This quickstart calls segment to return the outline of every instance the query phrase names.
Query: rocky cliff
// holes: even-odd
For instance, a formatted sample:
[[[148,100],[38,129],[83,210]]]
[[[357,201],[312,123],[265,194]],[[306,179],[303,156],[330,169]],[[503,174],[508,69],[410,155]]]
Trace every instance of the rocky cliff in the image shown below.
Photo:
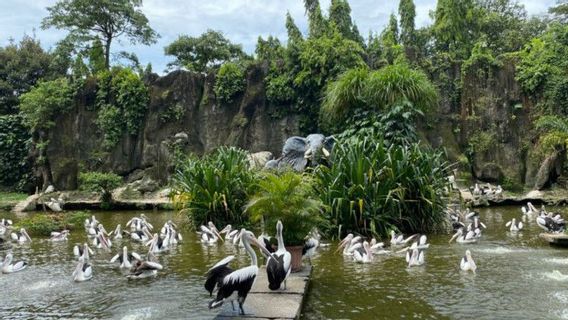
[[[109,152],[101,151],[102,134],[95,123],[96,113],[93,109],[95,84],[88,84],[81,95],[81,100],[73,110],[56,118],[56,128],[50,132],[50,141],[47,151],[55,186],[59,189],[76,189],[78,172],[90,170],[111,170],[132,180],[144,174],[162,183],[166,182],[171,170],[171,161],[175,144],[186,151],[202,154],[210,151],[221,145],[235,145],[253,152],[267,150],[279,155],[283,143],[288,137],[299,133],[298,121],[296,116],[273,117],[275,107],[269,106],[265,98],[263,79],[266,71],[261,67],[253,67],[247,71],[246,90],[227,105],[218,103],[213,92],[214,76],[184,71],[176,71],[161,77],[155,76],[145,80],[150,90],[150,103],[142,126],[137,135],[124,134],[116,147]]]

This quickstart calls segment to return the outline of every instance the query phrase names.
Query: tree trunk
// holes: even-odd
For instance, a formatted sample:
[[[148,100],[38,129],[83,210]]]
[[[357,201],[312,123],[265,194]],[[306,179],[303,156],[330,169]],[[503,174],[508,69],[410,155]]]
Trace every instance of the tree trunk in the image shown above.
[[[112,36],[108,36],[105,43],[105,66],[106,70],[109,70],[110,66],[110,49],[112,40]]]
[[[545,159],[540,167],[536,176],[535,181],[534,189],[538,190],[542,190],[551,186],[558,178],[562,174],[562,170],[566,156],[566,148],[557,148],[552,154]]]

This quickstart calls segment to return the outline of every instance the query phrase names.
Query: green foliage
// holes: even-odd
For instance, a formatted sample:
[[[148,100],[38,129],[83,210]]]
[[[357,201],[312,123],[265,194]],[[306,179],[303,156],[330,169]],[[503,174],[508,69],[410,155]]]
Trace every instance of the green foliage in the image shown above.
[[[323,222],[321,212],[323,205],[321,201],[315,197],[313,186],[313,178],[307,174],[303,175],[290,171],[279,174],[267,173],[260,179],[258,185],[258,192],[250,199],[245,208],[245,212],[250,214],[253,221],[259,222],[263,219],[268,232],[275,235],[277,221],[281,220],[284,226],[283,238],[286,245],[291,246],[301,245],[305,242],[305,238],[313,228],[321,226]]]
[[[179,208],[186,210],[194,227],[212,221],[218,225],[230,223],[234,225],[242,225],[248,221],[247,217],[242,213],[242,209],[250,195],[254,193],[255,173],[250,169],[246,152],[233,147],[221,147],[211,154],[200,159],[193,156],[189,156],[178,164],[173,176],[174,204]]]
[[[535,121],[535,128],[539,131],[540,135],[539,144],[542,151],[549,152],[557,148],[565,149],[568,142],[568,118],[554,115],[548,115],[542,116]]]
[[[415,39],[415,22],[416,10],[415,5],[413,0],[400,0],[399,4],[398,11],[400,18],[400,28],[401,26],[400,35],[400,42],[406,46],[413,46]]]
[[[160,115],[160,120],[165,123],[169,122],[170,121],[178,121],[182,120],[184,115],[186,111],[185,107],[181,104],[173,104],[175,105],[170,105],[165,112]]]
[[[478,131],[471,135],[468,142],[468,148],[467,152],[470,157],[476,154],[482,154],[487,151],[491,149],[495,144],[496,140],[496,136],[494,132],[490,131]]]
[[[462,71],[462,77],[466,75],[471,72],[475,72],[478,78],[483,79],[487,77],[490,73],[492,69],[500,67],[502,65],[495,58],[484,40],[479,40],[474,46],[471,53],[470,57],[463,62],[461,73]]]
[[[85,191],[96,192],[101,195],[101,209],[110,209],[112,201],[112,191],[122,185],[123,181],[122,177],[114,173],[92,172],[87,172],[83,173],[80,173],[78,179],[79,185],[79,189]]]
[[[328,29],[328,21],[324,17],[321,11],[319,0],[304,0],[304,4],[308,18],[308,33],[310,38],[316,38],[320,37],[325,34]]]
[[[423,72],[411,69],[408,65],[400,64],[388,66],[376,71],[369,72],[364,69],[356,69],[348,71],[338,78],[338,80],[329,84],[324,99],[320,115],[323,124],[332,129],[333,125],[343,124],[356,109],[365,109],[386,110],[395,105],[408,101],[414,107],[423,112],[433,109],[436,105],[438,96],[435,88]]]
[[[60,0],[52,6],[47,8],[49,15],[42,22],[42,28],[46,29],[52,27],[69,31],[68,39],[76,43],[100,39],[104,42],[105,65],[107,70],[110,65],[110,49],[112,41],[120,37],[125,37],[133,44],[138,43],[149,45],[155,43],[159,35],[148,25],[148,20],[141,9],[142,0],[103,0],[95,2],[88,0]]]
[[[48,129],[55,125],[54,120],[57,116],[69,110],[73,105],[73,98],[74,94],[73,90],[66,79],[60,78],[55,80],[42,82],[20,97],[20,111],[23,117],[25,125],[33,131],[45,129]]]
[[[236,95],[245,91],[246,83],[245,74],[241,67],[234,63],[228,62],[220,67],[215,80],[214,91],[217,97],[221,102],[226,103],[231,103]]]
[[[5,186],[14,186],[16,190],[23,190],[23,188],[29,178],[29,165],[26,159],[28,155],[28,141],[30,138],[29,131],[24,125],[22,116],[17,115],[0,115],[0,185]]]
[[[89,67],[91,74],[95,75],[100,72],[106,70],[105,63],[105,55],[102,42],[97,38],[92,42],[92,46],[89,50]]]
[[[431,232],[443,227],[446,216],[444,212],[445,204],[441,192],[446,185],[446,174],[447,164],[441,159],[441,154],[422,150],[417,143],[405,146],[393,144],[387,147],[381,139],[358,136],[338,142],[334,147],[331,167],[320,166],[316,173],[318,178],[317,193],[328,208],[327,219],[331,227],[330,234],[337,234],[339,229],[343,233],[352,232],[376,236],[384,236],[392,229],[398,229],[404,232]]]
[[[11,114],[16,113],[20,95],[28,91],[42,79],[51,79],[57,73],[51,68],[52,58],[49,53],[45,52],[42,48],[39,40],[26,35],[22,39],[18,44],[12,41],[5,47],[0,47],[0,114]]]
[[[81,229],[85,220],[91,215],[85,211],[79,211],[77,212],[69,212],[61,214],[35,214],[34,216],[20,220],[15,226],[17,229],[21,228],[25,228],[28,233],[33,236],[50,236],[51,232],[58,232],[65,229],[70,230]]]
[[[433,33],[436,43],[436,47],[443,52],[449,52],[459,59],[464,59],[468,57],[479,29],[477,18],[478,14],[473,0],[453,1],[455,0],[438,0],[434,16]]]
[[[96,103],[98,110],[96,122],[103,133],[103,148],[107,150],[112,149],[118,142],[124,131],[133,135],[137,134],[142,123],[149,103],[149,94],[148,89],[138,74],[127,68],[114,68],[109,71],[100,72],[97,77],[97,86]]]
[[[257,59],[263,61],[276,62],[285,58],[285,49],[281,44],[278,38],[274,37],[270,35],[266,40],[259,36],[258,38],[257,45],[255,51]]]
[[[183,67],[189,70],[200,72],[205,72],[218,67],[226,62],[235,62],[235,61],[248,58],[242,49],[241,45],[232,44],[221,32],[209,29],[199,37],[190,37],[186,35],[179,36],[177,40],[165,47],[165,54],[174,56],[176,60],[167,65],[171,67]]]
[[[281,105],[292,102],[295,99],[296,95],[294,88],[293,78],[291,74],[289,73],[278,74],[270,73],[266,80],[266,96],[269,101],[277,105]]]
[[[329,13],[329,22],[333,24],[341,34],[344,38],[352,40],[359,43],[362,47],[363,42],[358,30],[356,26],[352,21],[351,16],[351,9],[347,0],[332,0],[330,4]]]

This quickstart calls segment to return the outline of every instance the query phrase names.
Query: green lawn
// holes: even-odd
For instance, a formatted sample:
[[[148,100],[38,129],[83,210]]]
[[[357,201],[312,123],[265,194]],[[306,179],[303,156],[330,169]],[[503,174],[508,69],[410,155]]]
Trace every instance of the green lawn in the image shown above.
[[[19,201],[26,199],[28,195],[24,193],[6,192],[0,192],[0,210],[9,210],[13,208]]]

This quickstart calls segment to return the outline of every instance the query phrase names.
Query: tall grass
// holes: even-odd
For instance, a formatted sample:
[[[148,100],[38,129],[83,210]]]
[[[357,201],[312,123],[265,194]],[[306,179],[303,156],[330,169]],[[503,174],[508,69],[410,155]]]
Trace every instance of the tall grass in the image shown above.
[[[317,188],[323,202],[329,209],[327,213],[331,227],[330,234],[353,232],[378,236],[385,236],[391,228],[406,232],[427,232],[434,231],[444,225],[445,217],[443,210],[445,205],[441,192],[446,183],[445,176],[447,165],[441,158],[441,154],[422,150],[416,143],[408,146],[392,144],[388,146],[384,142],[367,138],[357,139],[351,138],[335,145],[331,167],[320,167],[315,171],[319,182]]]
[[[200,158],[190,156],[180,162],[173,177],[173,199],[176,207],[187,211],[191,221],[195,226],[211,221],[219,225],[230,223],[239,225],[246,224],[249,220],[242,214],[242,209],[248,198],[254,191],[255,174],[249,167],[246,152],[233,147],[221,147],[211,154]]]

